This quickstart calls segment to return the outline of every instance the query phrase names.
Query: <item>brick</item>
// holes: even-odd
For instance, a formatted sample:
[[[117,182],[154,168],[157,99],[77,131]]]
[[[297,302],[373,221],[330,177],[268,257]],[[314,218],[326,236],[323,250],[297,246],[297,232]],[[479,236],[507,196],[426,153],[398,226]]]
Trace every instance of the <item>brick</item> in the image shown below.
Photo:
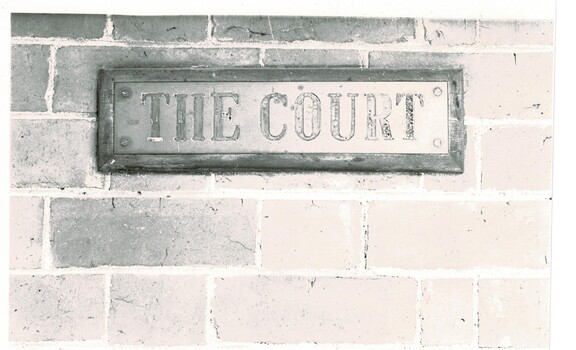
[[[167,346],[180,346],[204,343],[206,302],[206,286],[205,277],[195,276],[170,275],[166,276],[144,275],[114,275],[111,282],[110,301],[110,314],[108,324],[108,332],[111,344],[132,345]]]
[[[335,201],[263,201],[262,238],[262,265],[266,268],[355,268],[360,264],[361,254],[361,242],[360,206],[358,202]]]
[[[29,37],[40,37],[42,38],[55,37],[76,38],[81,39],[100,38],[103,36],[106,20],[106,15],[70,14],[43,14],[19,13],[17,14],[12,14],[12,36]]]
[[[552,118],[553,84],[553,54],[549,52],[495,53],[472,54],[417,52],[385,52],[379,51],[370,53],[369,58],[370,67],[376,68],[399,69],[463,69],[464,75],[464,108],[467,115],[482,118],[547,119]]]
[[[453,69],[462,67],[462,54],[456,53],[434,52],[404,52],[382,51],[369,52],[369,64],[371,68],[404,69],[423,69],[444,68]]]
[[[47,111],[47,107],[45,98],[48,82],[49,59],[50,51],[49,46],[39,45],[12,45],[11,58],[11,111],[18,111],[42,112]]]
[[[245,174],[216,174],[216,188],[233,189],[283,190],[291,189],[298,190],[332,190],[349,192],[355,190],[381,191],[415,189],[419,188],[419,184],[420,174],[386,173],[366,173],[362,174],[346,173],[306,172],[308,173],[267,173]]]
[[[114,25],[113,37],[117,40],[139,40],[169,42],[197,42],[205,40],[207,36],[207,30],[208,16],[112,16],[112,21]]]
[[[247,276],[216,279],[215,298],[213,302],[213,318],[221,341],[284,343],[318,342],[339,343],[414,343],[416,331],[416,283],[412,279],[391,277],[367,279],[321,277],[313,278],[286,276]]]
[[[524,20],[479,20],[479,43],[485,45],[553,45],[554,41],[554,24],[552,20],[547,21],[533,20],[528,21]]]
[[[59,267],[80,266],[85,267],[107,265],[129,266],[134,265],[157,266],[190,265],[204,264],[230,266],[254,264],[255,229],[255,215],[256,205],[254,201],[235,199],[196,199],[132,198],[76,199],[61,198],[52,200],[51,228],[53,237],[54,264]]]
[[[445,268],[462,269],[500,267],[515,268],[547,268],[550,248],[550,225],[551,207],[549,201],[535,202],[446,202],[407,201],[403,202],[372,202],[369,209],[369,233],[367,258],[369,267],[387,267],[432,269]]]
[[[476,182],[477,178],[476,173],[476,154],[475,145],[474,128],[470,126],[466,126],[467,132],[467,141],[464,159],[464,172],[461,174],[457,174],[427,173],[423,174],[423,185],[426,190],[449,192],[470,192],[476,190]]]
[[[484,118],[516,118],[521,119],[552,118],[553,112],[553,52],[545,53],[537,53],[481,54],[470,56],[468,86],[464,99],[466,114]]]
[[[432,45],[471,45],[475,43],[476,37],[476,20],[455,20],[433,19],[424,19],[423,24],[425,32],[425,40],[429,42]]]
[[[552,128],[528,127],[502,127],[498,128],[492,128],[483,135],[482,144],[482,190],[551,190],[552,182]]]
[[[111,189],[116,190],[139,191],[164,191],[207,190],[209,186],[210,176],[208,175],[168,174],[130,173],[126,174],[122,173],[113,173],[111,176]]]
[[[265,53],[263,62],[265,66],[307,66],[311,67],[322,66],[360,66],[359,54],[353,50],[345,50],[323,49],[319,50],[313,49],[290,49],[286,50],[278,49],[267,49]]]
[[[422,289],[423,293],[421,305],[422,325],[422,345],[427,346],[454,345],[468,345],[473,343],[474,339],[473,296],[473,281],[465,279],[438,279],[434,280],[426,280],[422,281]]]
[[[11,176],[11,186],[16,187],[103,187],[103,176],[97,172],[95,157],[96,128],[92,120],[12,120],[11,133],[12,137],[11,154],[12,167]]]
[[[343,43],[350,42],[371,43],[375,44],[399,42],[404,42],[415,38],[415,20],[408,18],[358,18],[318,17],[288,17],[240,16],[215,16],[213,20],[214,26],[213,36],[220,41],[230,41],[253,42],[271,41],[288,42],[313,40],[317,41]]]
[[[10,331],[9,336],[11,341],[67,341],[96,340],[101,338],[104,334],[104,280],[102,276],[93,275],[23,276],[10,276],[10,310],[9,317]]]
[[[235,49],[217,48],[209,49],[187,48],[151,48],[129,47],[79,47],[71,46],[60,48],[57,53],[57,75],[55,81],[54,110],[58,112],[96,112],[97,73],[99,69],[108,68],[189,68],[195,66],[214,66],[218,67],[227,66],[258,66],[259,50],[255,49]]]
[[[539,347],[546,348],[549,344],[549,300],[550,296],[549,285],[549,280],[543,279],[511,279],[507,280],[479,280],[479,347]]]
[[[40,268],[41,264],[42,248],[43,206],[44,208],[43,199],[39,197],[10,197],[10,268],[17,269]]]

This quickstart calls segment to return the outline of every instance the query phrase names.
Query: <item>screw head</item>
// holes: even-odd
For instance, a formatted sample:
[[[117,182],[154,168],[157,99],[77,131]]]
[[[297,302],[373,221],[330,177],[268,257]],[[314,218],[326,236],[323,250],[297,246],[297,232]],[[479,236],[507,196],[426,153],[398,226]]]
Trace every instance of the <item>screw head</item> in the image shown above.
[[[127,147],[130,143],[130,138],[128,137],[124,136],[120,138],[120,145],[124,147]]]
[[[130,89],[126,87],[120,89],[120,96],[127,98],[131,97],[132,93],[131,89]]]
[[[442,90],[440,87],[435,87],[433,90],[433,94],[438,97],[439,96],[441,96],[443,91]]]
[[[433,140],[433,145],[438,148],[442,145],[442,140],[439,138],[437,138]]]

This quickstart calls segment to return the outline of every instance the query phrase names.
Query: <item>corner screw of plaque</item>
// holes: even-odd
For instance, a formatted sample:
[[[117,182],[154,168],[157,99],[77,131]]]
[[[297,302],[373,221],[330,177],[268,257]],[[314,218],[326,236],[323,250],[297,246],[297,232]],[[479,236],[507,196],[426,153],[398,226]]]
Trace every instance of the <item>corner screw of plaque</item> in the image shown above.
[[[132,92],[130,88],[125,87],[120,89],[120,96],[127,98],[131,97],[132,93]]]
[[[435,87],[433,90],[433,94],[438,97],[442,95],[442,89],[439,87]]]
[[[124,136],[120,138],[120,145],[124,147],[126,147],[130,144],[130,140],[131,141],[129,137]]]
[[[433,145],[438,148],[442,145],[442,142],[440,138],[437,138],[433,140]]]

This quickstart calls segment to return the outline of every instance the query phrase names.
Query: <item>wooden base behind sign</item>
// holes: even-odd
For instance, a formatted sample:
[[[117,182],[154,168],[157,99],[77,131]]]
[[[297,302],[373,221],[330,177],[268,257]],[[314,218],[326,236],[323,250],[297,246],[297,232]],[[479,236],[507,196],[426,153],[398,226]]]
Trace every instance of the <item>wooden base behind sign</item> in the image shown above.
[[[463,75],[461,70],[395,70],[335,68],[276,68],[204,69],[114,69],[100,71],[98,98],[98,164],[100,171],[206,172],[211,171],[382,171],[459,173],[463,171],[464,151],[466,140],[463,105]]]

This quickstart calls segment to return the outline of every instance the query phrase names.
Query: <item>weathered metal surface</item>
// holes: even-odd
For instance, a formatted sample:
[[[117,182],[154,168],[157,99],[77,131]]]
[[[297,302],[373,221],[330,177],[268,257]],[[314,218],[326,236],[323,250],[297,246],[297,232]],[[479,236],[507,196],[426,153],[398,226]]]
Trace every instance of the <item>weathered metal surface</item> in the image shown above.
[[[115,154],[205,154],[260,153],[418,153],[448,154],[448,113],[447,82],[286,82],[216,83],[181,82],[177,83],[117,83],[115,87],[117,97],[114,106]],[[126,145],[122,139],[131,139]]]
[[[465,142],[462,105],[462,73],[458,71],[395,71],[360,69],[231,69],[223,70],[201,69],[179,70],[141,69],[101,71],[99,95],[99,166],[102,171],[176,171],[311,170],[376,171],[418,171],[461,172]]]

